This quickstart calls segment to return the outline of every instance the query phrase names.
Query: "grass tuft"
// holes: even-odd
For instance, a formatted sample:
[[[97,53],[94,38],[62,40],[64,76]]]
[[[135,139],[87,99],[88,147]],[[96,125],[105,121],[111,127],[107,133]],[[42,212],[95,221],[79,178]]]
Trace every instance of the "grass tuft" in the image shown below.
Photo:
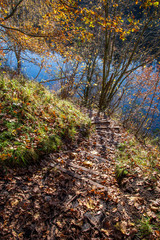
[[[139,230],[138,235],[139,237],[144,239],[144,237],[148,237],[153,231],[152,226],[150,222],[150,218],[149,217],[145,217],[143,216],[141,220],[140,219],[138,224]]]
[[[115,171],[115,176],[116,178],[118,183],[121,184],[121,183],[123,179],[124,178],[128,175],[128,171],[124,168],[117,165]]]

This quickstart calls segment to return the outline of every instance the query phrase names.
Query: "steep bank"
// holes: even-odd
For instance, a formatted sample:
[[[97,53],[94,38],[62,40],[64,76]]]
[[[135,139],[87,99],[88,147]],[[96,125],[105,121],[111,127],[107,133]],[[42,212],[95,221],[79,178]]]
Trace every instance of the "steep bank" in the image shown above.
[[[10,79],[4,74],[0,76],[0,163],[4,165],[9,164],[25,164],[36,161],[42,155],[59,149],[63,141],[71,142],[78,132],[82,132],[82,134],[88,134],[90,124],[90,120],[84,115],[71,103],[67,101],[60,100],[44,87],[37,83],[32,81],[28,81],[22,78],[14,79]]]

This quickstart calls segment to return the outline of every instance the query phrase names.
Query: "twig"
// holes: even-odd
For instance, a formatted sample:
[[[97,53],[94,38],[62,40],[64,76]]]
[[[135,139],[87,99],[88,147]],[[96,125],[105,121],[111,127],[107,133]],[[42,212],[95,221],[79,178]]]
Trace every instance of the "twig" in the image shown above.
[[[71,199],[66,202],[65,204],[68,205],[78,197],[82,194],[81,193],[77,193],[79,194],[74,195]]]

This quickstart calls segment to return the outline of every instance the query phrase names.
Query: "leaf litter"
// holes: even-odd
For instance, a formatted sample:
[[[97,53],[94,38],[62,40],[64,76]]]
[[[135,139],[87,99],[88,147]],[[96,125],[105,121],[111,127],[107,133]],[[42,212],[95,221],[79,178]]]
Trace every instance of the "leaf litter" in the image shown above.
[[[93,119],[93,123],[96,122],[97,129],[92,134],[89,139],[81,138],[76,141],[64,151],[53,153],[43,158],[40,164],[21,169],[7,169],[7,174],[1,172],[0,177],[0,239],[48,239],[85,239],[144,239],[139,234],[138,219],[148,216],[153,225],[158,222],[158,213],[160,205],[159,197],[159,178],[152,188],[151,184],[144,179],[140,172],[136,175],[132,174],[125,176],[122,180],[120,185],[117,181],[115,172],[116,166],[115,151],[116,147],[124,136],[126,132],[112,120],[104,119],[97,120]],[[155,230],[146,235],[146,239],[158,239],[160,235],[159,229],[155,226]]]

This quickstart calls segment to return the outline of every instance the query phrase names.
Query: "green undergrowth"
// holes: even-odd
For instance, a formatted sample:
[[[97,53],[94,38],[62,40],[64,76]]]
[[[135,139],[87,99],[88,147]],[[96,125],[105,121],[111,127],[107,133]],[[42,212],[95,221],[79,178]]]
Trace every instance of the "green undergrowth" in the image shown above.
[[[157,221],[152,217],[147,216],[147,214],[144,214],[141,219],[138,219],[137,222],[137,226],[139,230],[137,234],[138,239],[159,239],[160,233],[159,228],[160,230],[160,213],[157,213]]]
[[[147,199],[147,197],[150,191],[155,192],[157,191],[159,185],[160,171],[160,150],[158,145],[153,145],[151,139],[145,139],[145,144],[138,140],[135,136],[130,133],[124,132],[122,136],[121,143],[118,145],[116,153],[116,163],[115,174],[118,184],[123,187],[123,180],[129,178],[135,177],[142,183],[143,190],[141,190]],[[154,197],[158,195],[153,195],[153,201],[149,200],[148,203],[148,208],[146,208],[146,212],[141,214],[141,218],[137,219],[136,224],[138,231],[136,235],[138,237],[135,239],[158,239],[160,226],[160,218],[159,211],[157,205],[158,199],[155,200]],[[136,182],[136,180],[133,181]]]
[[[134,135],[130,134],[126,132],[126,136],[124,136],[123,140],[118,146],[116,155],[117,165],[120,168],[124,170],[125,169],[131,173],[131,174],[135,174],[136,173],[141,175],[144,177],[146,177],[151,180],[154,181],[157,175],[159,176],[160,174],[160,151],[158,146],[154,145],[153,145],[148,141],[145,145],[139,142]]]
[[[78,108],[68,101],[60,100],[44,87],[38,83],[31,81],[24,80],[23,78],[17,80],[13,79],[11,80],[2,74],[0,77],[0,163],[3,165],[9,165],[26,164],[37,161],[41,155],[55,151],[60,148],[64,141],[68,142],[73,140],[77,133],[81,131],[85,135],[89,134],[90,124],[90,120],[80,112]]]

